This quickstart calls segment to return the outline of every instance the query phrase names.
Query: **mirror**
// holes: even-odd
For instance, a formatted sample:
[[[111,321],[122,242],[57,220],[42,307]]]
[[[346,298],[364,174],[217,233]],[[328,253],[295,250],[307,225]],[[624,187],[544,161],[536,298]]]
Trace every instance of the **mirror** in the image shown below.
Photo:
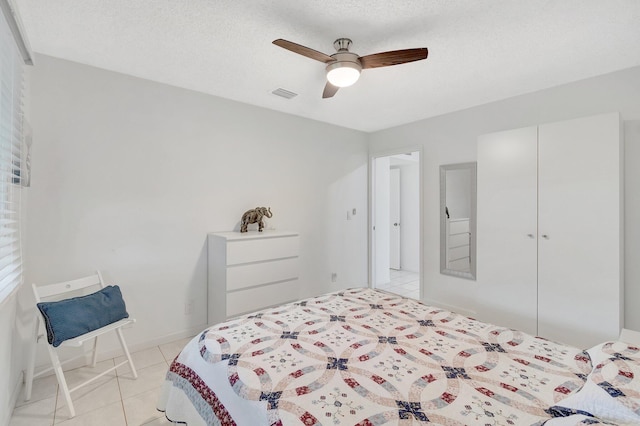
[[[476,270],[476,162],[445,165],[440,166],[440,259],[441,273],[458,277],[475,280]]]

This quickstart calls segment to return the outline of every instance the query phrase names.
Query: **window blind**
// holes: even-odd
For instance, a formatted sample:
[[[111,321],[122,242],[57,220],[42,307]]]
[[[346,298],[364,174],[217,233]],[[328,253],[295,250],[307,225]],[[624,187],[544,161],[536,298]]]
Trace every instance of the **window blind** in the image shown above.
[[[22,282],[22,268],[20,234],[20,216],[22,169],[23,89],[23,61],[11,31],[4,15],[0,13],[0,303]]]

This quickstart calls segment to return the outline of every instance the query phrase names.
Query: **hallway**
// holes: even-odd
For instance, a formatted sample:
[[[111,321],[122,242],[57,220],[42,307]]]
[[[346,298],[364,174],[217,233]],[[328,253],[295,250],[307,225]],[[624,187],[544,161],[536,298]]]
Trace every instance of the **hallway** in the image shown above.
[[[420,288],[419,273],[415,272],[390,269],[390,275],[391,279],[389,283],[379,284],[376,288],[398,294],[405,297],[416,299],[420,300]]]

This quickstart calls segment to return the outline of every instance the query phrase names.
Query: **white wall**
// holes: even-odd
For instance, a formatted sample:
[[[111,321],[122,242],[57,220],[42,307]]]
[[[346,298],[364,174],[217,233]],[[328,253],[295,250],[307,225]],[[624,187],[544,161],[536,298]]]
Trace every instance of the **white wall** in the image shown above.
[[[625,152],[625,239],[624,243],[625,263],[624,279],[625,283],[625,327],[640,331],[640,264],[638,260],[640,256],[640,120],[630,120],[624,122]],[[636,100],[640,98],[640,89],[636,85]]]
[[[270,206],[274,214],[267,226],[301,233],[301,298],[345,287],[360,286],[367,284],[367,134],[40,55],[32,76],[33,175],[29,196],[27,223],[26,281],[40,283],[69,279],[101,268],[107,280],[121,286],[130,313],[138,319],[136,326],[127,332],[129,345],[136,348],[195,333],[206,325],[206,232],[236,229],[243,211],[258,206]],[[347,222],[345,212],[355,207],[359,213]],[[193,313],[185,315],[185,303],[193,304]],[[331,272],[337,272],[338,282],[331,284]],[[26,298],[22,308],[30,307]]]
[[[640,331],[640,269],[634,265],[640,257],[640,235],[634,222],[640,215],[640,200],[637,195],[640,191],[640,140],[637,122],[632,126],[628,121],[640,119],[640,68],[630,69],[492,103],[374,133],[370,137],[370,149],[373,154],[420,144],[423,148],[424,174],[423,188],[425,201],[424,256],[424,267],[425,293],[427,300],[456,308],[462,312],[482,314],[475,296],[478,286],[477,282],[447,276],[439,274],[439,209],[437,201],[439,196],[439,165],[472,161],[476,161],[476,139],[478,135],[514,128],[614,111],[619,111],[627,125],[625,165],[626,173],[625,202],[626,230],[625,234],[626,258],[625,322],[627,326]]]

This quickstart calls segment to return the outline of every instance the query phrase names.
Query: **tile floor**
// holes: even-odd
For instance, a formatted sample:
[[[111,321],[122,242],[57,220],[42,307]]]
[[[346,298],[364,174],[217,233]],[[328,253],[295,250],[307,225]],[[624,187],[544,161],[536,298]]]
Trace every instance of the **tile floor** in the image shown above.
[[[390,275],[391,279],[389,283],[381,284],[376,287],[379,289],[389,291],[404,296],[420,300],[420,290],[419,273],[407,271],[390,269]]]
[[[76,416],[70,420],[64,397],[58,390],[58,384],[55,375],[39,378],[34,382],[32,399],[26,403],[20,395],[9,426],[25,426],[56,425],[73,426],[77,425],[88,426],[103,426],[173,425],[155,407],[160,388],[170,363],[191,338],[187,338],[141,351],[132,354],[139,378],[134,381],[126,364],[115,371],[80,389],[72,394]],[[70,388],[96,370],[88,367],[67,371],[66,376]],[[95,368],[104,370],[122,361],[124,356],[100,362]]]

